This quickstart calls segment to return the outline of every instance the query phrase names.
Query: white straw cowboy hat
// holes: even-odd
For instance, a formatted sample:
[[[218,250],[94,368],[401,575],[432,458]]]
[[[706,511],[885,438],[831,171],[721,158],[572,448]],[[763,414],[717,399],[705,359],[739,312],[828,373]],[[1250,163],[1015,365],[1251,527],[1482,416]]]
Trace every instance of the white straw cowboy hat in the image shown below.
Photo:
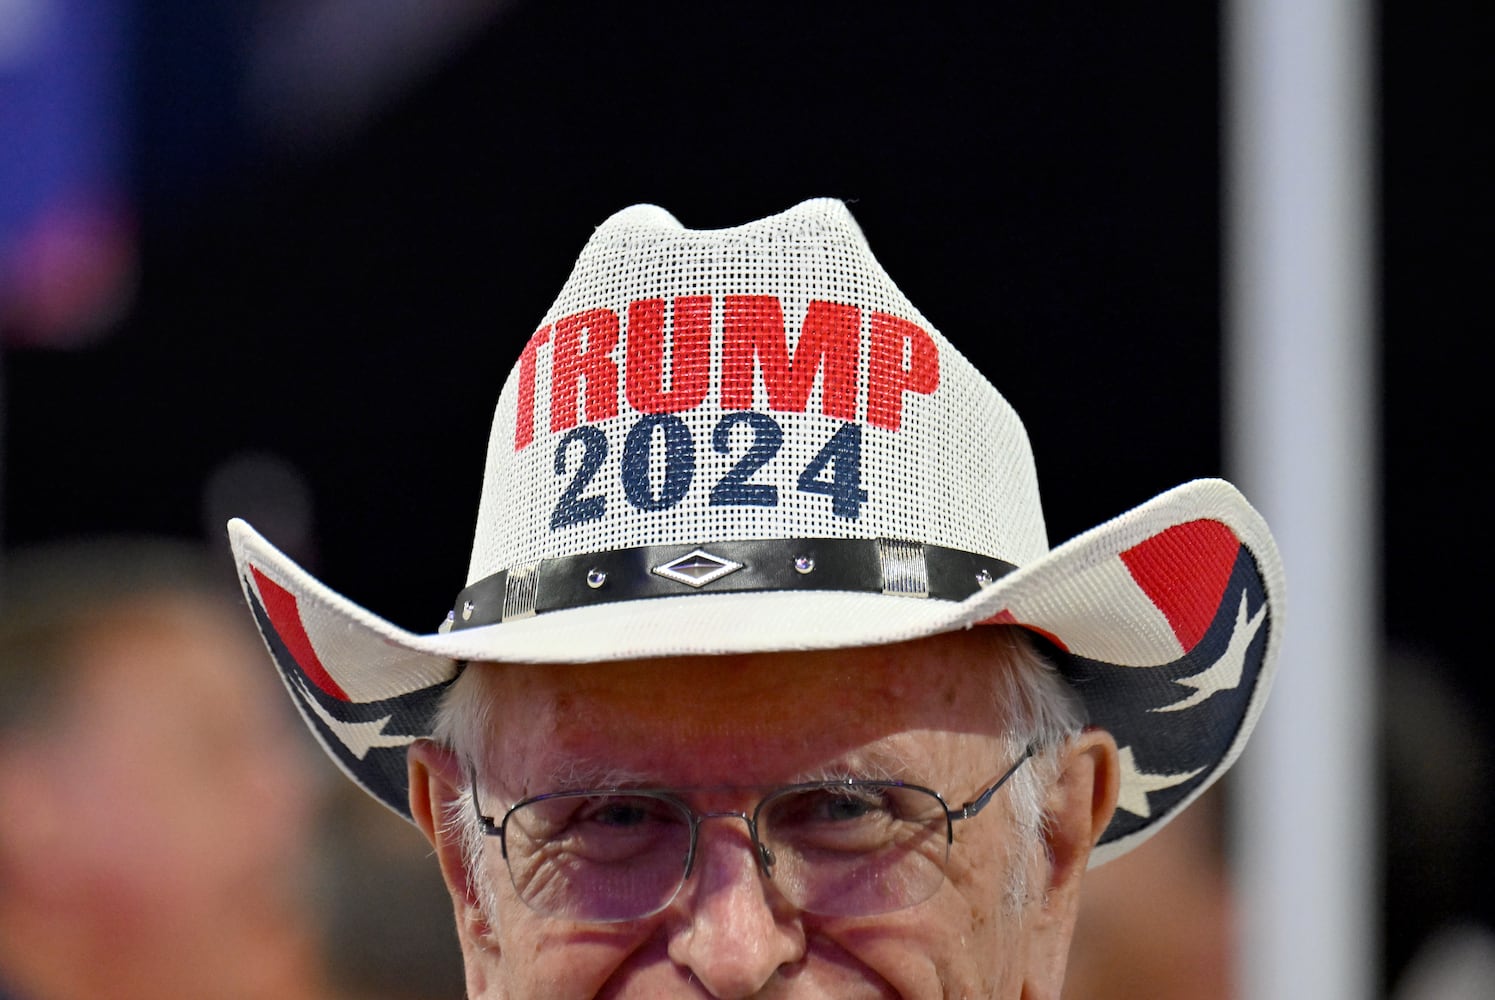
[[[679,655],[863,646],[903,641],[990,622],[1022,625],[1052,642],[1058,667],[1120,746],[1123,775],[1118,809],[1095,854],[1098,863],[1134,847],[1200,794],[1237,758],[1268,696],[1279,642],[1283,572],[1267,526],[1230,483],[1208,479],[1182,485],[1051,550],[1047,542],[1031,450],[1018,416],[983,376],[915,309],[883,271],[843,203],[819,199],[736,229],[689,231],[657,206],[632,206],[599,226],[502,388],[493,425],[467,583],[440,630],[426,636],[405,631],[323,586],[238,519],[229,525],[237,565],[252,611],[298,707],[329,753],[365,789],[408,818],[405,747],[428,732],[439,697],[468,660],[536,664]]]

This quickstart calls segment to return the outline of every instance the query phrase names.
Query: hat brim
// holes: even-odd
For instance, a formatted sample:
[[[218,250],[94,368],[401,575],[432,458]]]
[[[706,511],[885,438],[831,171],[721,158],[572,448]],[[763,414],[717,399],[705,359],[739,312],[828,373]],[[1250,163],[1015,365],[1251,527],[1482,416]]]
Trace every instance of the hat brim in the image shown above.
[[[467,660],[524,663],[592,662],[652,657],[873,646],[915,639],[979,624],[1000,623],[1028,627],[1052,642],[1060,668],[1086,703],[1091,722],[1115,734],[1123,756],[1120,805],[1091,862],[1099,864],[1141,843],[1214,782],[1238,756],[1266,699],[1275,669],[1283,587],[1280,560],[1265,523],[1233,486],[1219,479],[1187,483],[1066,542],[961,601],[830,591],[693,594],[592,605],[458,631],[416,635],[374,614],[320,583],[241,520],[230,521],[229,534],[246,598],[293,700],[324,747],[354,782],[409,820],[405,747],[429,733],[440,697]]]

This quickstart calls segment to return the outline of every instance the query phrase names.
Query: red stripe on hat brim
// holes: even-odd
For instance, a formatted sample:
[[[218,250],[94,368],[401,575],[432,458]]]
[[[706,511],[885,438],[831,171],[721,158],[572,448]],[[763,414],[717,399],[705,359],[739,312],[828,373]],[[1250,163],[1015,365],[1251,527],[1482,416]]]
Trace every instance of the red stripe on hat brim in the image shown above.
[[[1174,526],[1121,553],[1120,557],[1137,584],[1168,621],[1184,652],[1190,652],[1202,638],[1215,618],[1242,544],[1231,528],[1219,521],[1200,519]]]
[[[264,574],[255,566],[249,568],[255,579],[265,611],[284,644],[308,679],[327,695],[345,702],[352,700],[321,663],[302,622],[296,597]]]

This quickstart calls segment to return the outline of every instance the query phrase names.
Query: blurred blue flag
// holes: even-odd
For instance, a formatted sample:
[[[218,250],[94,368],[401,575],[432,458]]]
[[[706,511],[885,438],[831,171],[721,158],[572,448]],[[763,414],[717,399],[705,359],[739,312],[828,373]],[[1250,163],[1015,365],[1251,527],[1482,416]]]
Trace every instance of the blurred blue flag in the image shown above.
[[[133,284],[135,248],[129,190],[130,0],[0,0],[0,328],[9,343],[68,345],[83,342],[104,329],[123,306]]]

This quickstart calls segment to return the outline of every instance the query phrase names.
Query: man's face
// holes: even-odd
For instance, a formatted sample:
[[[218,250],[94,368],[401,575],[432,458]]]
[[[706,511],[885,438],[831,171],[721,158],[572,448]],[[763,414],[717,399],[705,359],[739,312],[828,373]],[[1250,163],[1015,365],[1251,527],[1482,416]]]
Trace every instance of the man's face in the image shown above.
[[[685,794],[696,810],[751,811],[765,787],[830,774],[894,778],[931,787],[956,806],[975,797],[1013,763],[1011,746],[1001,738],[991,672],[1000,668],[986,634],[950,634],[896,646],[809,653],[687,658],[549,667],[487,666],[493,723],[478,785],[485,812],[498,815],[519,799],[571,785],[560,776],[620,772],[649,785],[682,788],[741,786],[742,791]],[[701,825],[695,869],[673,903],[655,916],[617,924],[583,924],[541,916],[517,898],[495,839],[488,842],[479,876],[491,887],[497,906],[490,925],[454,871],[451,843],[441,853],[454,894],[473,996],[494,997],[1056,997],[1073,914],[1069,884],[1054,886],[1042,846],[1020,857],[1009,799],[1001,792],[980,816],[957,824],[945,881],[929,899],[905,909],[869,917],[826,917],[798,911],[761,875],[745,822],[715,819]],[[1016,875],[1028,876],[1027,898],[1012,898]],[[414,786],[436,772],[416,764]],[[426,745],[415,758],[439,752]]]

